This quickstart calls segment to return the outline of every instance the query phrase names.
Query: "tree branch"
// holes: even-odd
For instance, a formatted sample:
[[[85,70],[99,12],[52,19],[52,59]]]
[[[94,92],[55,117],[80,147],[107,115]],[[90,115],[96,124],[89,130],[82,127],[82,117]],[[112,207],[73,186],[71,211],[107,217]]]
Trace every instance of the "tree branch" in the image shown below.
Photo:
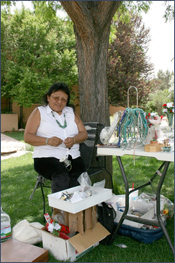
[[[94,28],[94,24],[97,25],[100,30],[103,30],[104,28],[111,20],[119,6],[121,2],[122,1],[60,1],[61,4],[65,10],[72,20],[78,31],[80,31],[87,34],[88,33]],[[88,30],[89,32],[86,31]]]

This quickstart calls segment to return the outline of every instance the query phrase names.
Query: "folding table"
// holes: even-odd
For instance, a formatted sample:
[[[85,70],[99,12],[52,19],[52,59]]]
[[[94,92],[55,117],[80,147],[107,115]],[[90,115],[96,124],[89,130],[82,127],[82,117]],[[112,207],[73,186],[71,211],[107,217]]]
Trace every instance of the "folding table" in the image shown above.
[[[125,219],[132,221],[155,226],[161,227],[163,231],[169,245],[173,253],[174,253],[174,249],[166,229],[160,215],[160,192],[169,166],[170,162],[174,162],[174,152],[162,152],[164,151],[156,152],[145,152],[143,147],[139,149],[123,150],[122,148],[118,148],[114,146],[107,146],[103,145],[101,146],[97,146],[97,155],[110,156],[116,156],[121,171],[125,186],[125,210],[124,212],[110,241],[110,243],[112,243],[117,235],[120,227],[124,220]],[[161,166],[159,168],[148,182],[130,191],[129,190],[127,176],[124,169],[121,158],[124,155],[131,155],[149,157],[153,157],[162,162]],[[147,186],[149,185],[154,189],[152,185],[153,180],[157,177],[157,174],[160,178],[155,192],[156,194],[156,209],[157,219],[146,219],[135,217],[134,217],[127,215],[127,214],[129,207],[129,194],[137,190]],[[161,172],[162,168],[164,170]]]

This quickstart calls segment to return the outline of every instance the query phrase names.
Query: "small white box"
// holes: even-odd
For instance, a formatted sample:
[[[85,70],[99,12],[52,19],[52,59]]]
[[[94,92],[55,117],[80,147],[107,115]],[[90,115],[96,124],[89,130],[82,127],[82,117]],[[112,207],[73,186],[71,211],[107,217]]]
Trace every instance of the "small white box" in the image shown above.
[[[50,251],[57,260],[63,261],[68,260],[71,262],[75,261],[82,256],[98,245],[100,240],[104,239],[106,236],[110,234],[100,223],[97,223],[93,229],[88,229],[84,234],[80,234],[80,233],[67,240],[57,237],[46,231],[44,227],[42,230],[42,236],[43,248],[44,248]]]
[[[77,191],[81,190],[81,186],[76,186],[78,187],[75,187],[58,192],[48,195],[49,206],[74,214],[103,202],[111,198],[112,196],[112,189],[103,188],[97,187],[92,187],[93,191],[92,190],[93,195],[75,203],[70,202],[59,199],[62,193],[64,192],[73,193]]]

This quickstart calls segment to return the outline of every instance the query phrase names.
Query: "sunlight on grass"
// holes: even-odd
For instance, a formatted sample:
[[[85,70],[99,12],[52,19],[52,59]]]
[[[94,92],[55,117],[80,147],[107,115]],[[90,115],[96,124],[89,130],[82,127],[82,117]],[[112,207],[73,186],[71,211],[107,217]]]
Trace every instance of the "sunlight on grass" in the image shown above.
[[[20,131],[15,131],[17,132],[3,132],[3,134],[4,134],[23,143],[24,143],[25,143],[25,147],[25,150],[28,151],[32,151],[34,150],[34,146],[32,146],[26,143],[25,142],[24,139],[24,131],[18,132]]]

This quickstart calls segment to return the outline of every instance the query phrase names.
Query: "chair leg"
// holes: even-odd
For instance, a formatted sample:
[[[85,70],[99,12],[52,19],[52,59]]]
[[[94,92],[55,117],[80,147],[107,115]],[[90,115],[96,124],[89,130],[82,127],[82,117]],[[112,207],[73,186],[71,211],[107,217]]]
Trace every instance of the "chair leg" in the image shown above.
[[[45,198],[43,188],[43,186],[41,184],[41,189],[43,201],[43,212],[44,214],[42,215],[45,215]],[[45,222],[45,217],[44,220]]]
[[[104,169],[106,170],[106,173],[107,171],[110,176],[112,188],[114,191],[113,186],[112,174],[106,169],[106,156],[104,159],[105,165]]]
[[[105,168],[106,172],[109,174],[111,182],[112,188],[114,191],[113,186],[113,182],[111,173]]]

